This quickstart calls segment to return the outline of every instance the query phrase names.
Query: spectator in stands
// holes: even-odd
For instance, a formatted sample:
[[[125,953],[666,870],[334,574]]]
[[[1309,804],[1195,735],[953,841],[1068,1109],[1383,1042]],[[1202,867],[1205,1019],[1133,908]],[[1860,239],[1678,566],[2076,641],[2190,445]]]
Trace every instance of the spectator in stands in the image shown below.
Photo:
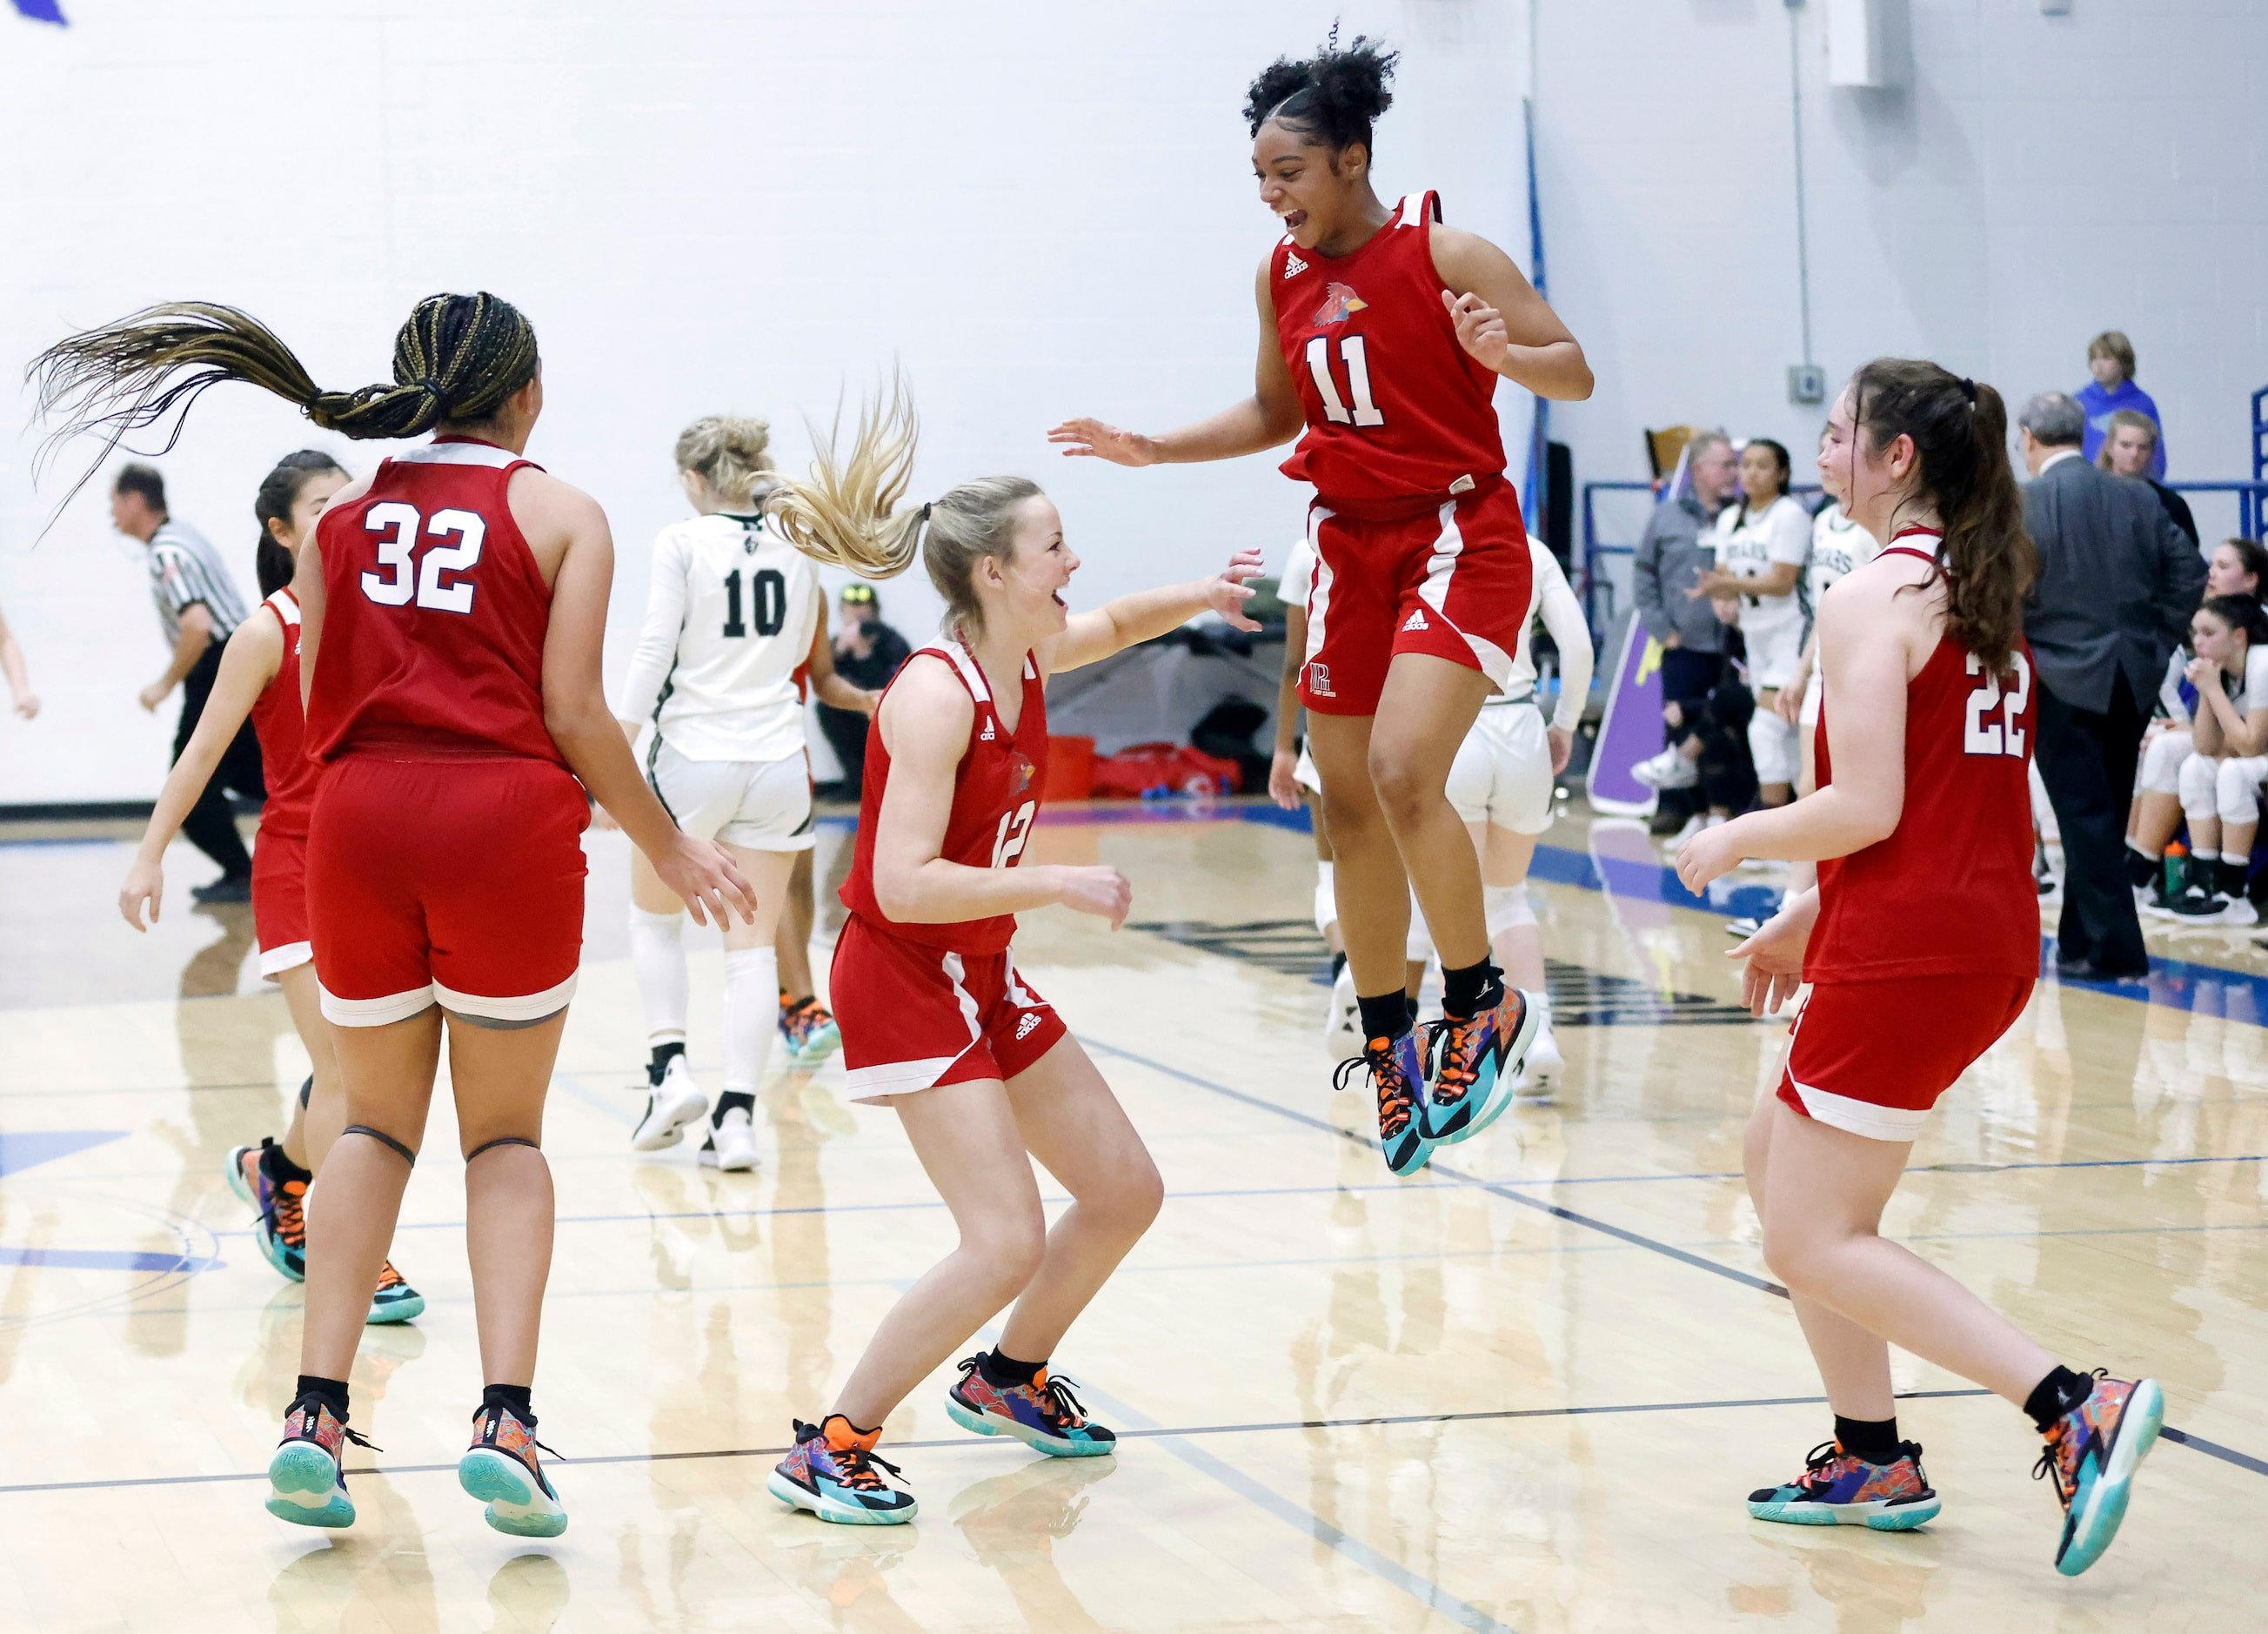
[[[2195,546],[2201,541],[2191,511],[2183,496],[2152,475],[2159,439],[2157,422],[2137,410],[2121,408],[2110,415],[2108,431],[2095,462],[2112,475],[2146,482],[2170,518]]]
[[[854,579],[839,593],[837,625],[833,640],[836,672],[858,687],[876,693],[885,687],[911,654],[904,637],[881,620],[878,593],[872,584]],[[866,740],[872,717],[866,712],[838,709],[822,703],[817,706],[821,728],[843,769],[843,798],[856,799],[862,784]]]
[[[2186,635],[2206,578],[2205,563],[2145,487],[2103,475],[2082,457],[2085,414],[2071,396],[2051,393],[2034,396],[2019,416],[2021,456],[2034,478],[2024,495],[2025,525],[2038,548],[2042,567],[2024,621],[2037,670],[2036,763],[2056,814],[2066,852],[2065,898],[2058,935],[2058,974],[2073,979],[2138,979],[2149,967],[2124,865],[2123,829],[2150,699],[2170,653]]]
[[[0,616],[0,676],[4,676],[15,712],[27,720],[36,718],[40,709],[40,700],[32,690],[21,648],[4,616]]]
[[[2268,549],[2255,541],[2233,536],[2216,547],[2209,564],[2206,595],[2244,595],[2261,600],[2264,585],[2268,585]]]
[[[2168,711],[2191,722],[2187,732],[2170,729],[2153,740],[2146,761],[2140,812],[2127,857],[2130,881],[2154,914],[2183,923],[2255,924],[2259,916],[2245,894],[2250,859],[2258,828],[2258,790],[2268,771],[2268,620],[2252,596],[2210,594],[2191,619],[2191,652],[2177,651],[2169,664]],[[2164,849],[2183,816],[2189,827],[2189,852],[2171,872],[2163,867]],[[2165,763],[2180,757],[2169,780]]]
[[[1697,758],[1675,753],[1691,736],[1704,705],[1724,673],[1724,628],[1706,600],[1696,600],[1688,593],[1714,564],[1713,541],[1705,536],[1735,487],[1737,467],[1730,439],[1719,431],[1697,433],[1686,450],[1687,491],[1656,504],[1632,557],[1632,590],[1635,616],[1663,650],[1661,672],[1666,746],[1663,754],[1641,763],[1635,775],[1663,794],[1653,825],[1659,834],[1673,834],[1702,808]]]
[[[198,723],[219,668],[225,641],[247,616],[241,595],[214,547],[195,529],[170,517],[161,474],[151,466],[129,463],[115,477],[110,503],[114,525],[144,546],[156,607],[172,655],[166,672],[138,695],[143,708],[154,712],[179,686],[183,696],[172,756],[177,762]],[[201,903],[249,902],[251,860],[236,828],[231,794],[256,804],[266,798],[258,743],[248,718],[229,745],[180,831],[223,870],[219,879],[191,889],[190,896]]]
[[[2114,330],[2097,335],[2088,344],[2088,359],[2093,379],[2080,390],[2076,399],[2085,415],[2084,457],[2095,460],[2110,432],[2111,415],[2123,408],[2145,416],[2158,430],[2158,442],[2153,453],[2149,475],[2161,480],[2166,471],[2161,420],[2154,400],[2134,383],[2136,363],[2134,350],[2125,334]]]
[[[1778,692],[1795,677],[1807,631],[1808,612],[1799,593],[1800,580],[1810,551],[1812,517],[1788,492],[1793,470],[1786,446],[1770,438],[1753,438],[1742,449],[1739,466],[1742,503],[1722,512],[1714,529],[1717,566],[1688,592],[1688,595],[1734,598],[1746,658],[1747,680],[1756,704],[1745,729],[1762,804],[1773,807],[1789,802],[1800,771],[1799,729],[1778,712]]]

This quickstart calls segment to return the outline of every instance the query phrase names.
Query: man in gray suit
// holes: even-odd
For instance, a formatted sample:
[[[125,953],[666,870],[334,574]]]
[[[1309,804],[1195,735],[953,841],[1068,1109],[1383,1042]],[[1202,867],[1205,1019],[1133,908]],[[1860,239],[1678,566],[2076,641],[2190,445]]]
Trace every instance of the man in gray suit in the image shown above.
[[[2050,392],[2031,398],[2019,417],[2021,457],[2035,480],[2024,490],[2024,521],[2040,552],[2041,572],[2024,617],[2039,682],[2036,760],[2057,815],[2066,854],[2065,900],[2058,931],[2058,973],[2073,979],[2136,979],[2147,975],[2148,961],[2124,869],[2123,829],[2150,702],[2205,591],[2205,561],[2142,482],[2110,475],[2082,458],[2085,413],[2072,397]]]

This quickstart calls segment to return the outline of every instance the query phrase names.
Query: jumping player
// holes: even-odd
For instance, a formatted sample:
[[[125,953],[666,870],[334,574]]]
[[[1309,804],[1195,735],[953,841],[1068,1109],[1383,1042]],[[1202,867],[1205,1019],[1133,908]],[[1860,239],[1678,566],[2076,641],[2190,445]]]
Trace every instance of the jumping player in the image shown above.
[[[1395,1174],[1414,1174],[1437,1143],[1468,1138],[1502,1111],[1535,1027],[1533,1008],[1491,964],[1478,859],[1444,785],[1484,698],[1507,688],[1531,588],[1528,551],[1491,398],[1500,376],[1552,399],[1587,397],[1593,381],[1580,348],[1502,250],[1476,235],[1440,225],[1436,195],[1413,192],[1389,207],[1372,188],[1373,121],[1388,108],[1395,55],[1360,38],[1304,62],[1278,61],[1254,82],[1245,107],[1261,196],[1286,230],[1256,275],[1261,338],[1255,393],[1232,408],[1163,437],[1129,432],[1087,417],[1064,422],[1049,434],[1066,452],[1130,466],[1231,459],[1301,438],[1284,473],[1316,487],[1308,529],[1319,557],[1300,687],[1330,832],[1341,922],[1358,990],[1383,1151]],[[1445,1019],[1432,1090],[1398,981],[1413,885],[1443,963]]]
[[[158,920],[164,891],[163,855],[248,714],[258,737],[268,788],[252,865],[251,891],[262,975],[277,983],[313,1070],[298,1094],[283,1139],[236,1147],[229,1155],[225,1174],[233,1192],[256,1210],[258,1246],[276,1270],[294,1282],[305,1280],[305,1202],[309,1184],[347,1118],[330,1025],[321,1015],[306,910],[306,832],[319,768],[306,754],[299,673],[300,612],[291,586],[300,548],[329,499],[350,480],[328,453],[306,449],[284,457],[261,483],[254,507],[262,530],[255,563],[263,602],[229,637],[203,717],[162,790],[120,896],[120,910],[137,931]],[[376,1324],[408,1321],[423,1312],[424,1301],[387,1262],[381,1266],[366,1320]]]
[[[565,1529],[566,1512],[538,1460],[531,1388],[555,1213],[550,1174],[540,1147],[543,1102],[579,960],[589,788],[697,916],[756,909],[745,881],[715,844],[680,833],[643,779],[602,696],[600,660],[614,557],[605,516],[596,503],[521,457],[544,403],[535,334],[516,307],[486,292],[423,299],[394,338],[392,384],[327,393],[276,335],[239,310],[202,303],[161,305],[60,342],[37,360],[43,411],[70,410],[57,437],[99,427],[116,437],[163,420],[221,379],[245,380],[288,399],[318,425],[354,438],[400,439],[439,431],[333,496],[298,574],[308,753],[325,765],[309,825],[307,901],[322,1012],[333,1026],[349,1120],[325,1161],[309,1211],[302,1373],[269,1468],[269,1512],[300,1525],[345,1527],[355,1519],[339,1461],[350,1431],[347,1374],[423,1130],[446,1028],[466,1171],[467,1233],[485,1388],[459,1478],[498,1531],[548,1537]]]
[[[1836,1432],[1794,1480],[1750,1495],[1749,1513],[1764,1520],[1905,1531],[1940,1513],[1916,1443],[1898,1439],[1889,1343],[1986,1387],[2029,1413],[2046,1440],[2036,1473],[2051,1476],[2065,1513],[2057,1569],[2073,1576],[2099,1558],[2123,1520],[2135,1469],[2157,1437],[2163,1411],[2160,1386],[2073,1372],[1932,1264],[1880,1235],[1880,1219],[1933,1104],[2025,1008],[2040,960],[2027,771],[2035,732],[2034,674],[2020,619],[2038,563],[2006,453],[2006,412],[1997,392],[1928,363],[1882,358],[1861,369],[1834,407],[1820,464],[1847,496],[1851,517],[1885,548],[1830,591],[1821,611],[1819,651],[1829,677],[1816,752],[1819,791],[1787,806],[1755,813],[1696,836],[1679,856],[1680,878],[1695,892],[1749,857],[1817,860],[1820,879],[1739,948],[1750,1007],[1759,1012],[1809,979],[1777,1094],[1758,1102],[1744,1155],[1767,1264],[1786,1286],[1826,1387]]]
[[[964,1359],[945,1407],[954,1422],[982,1435],[1011,1435],[1052,1456],[1083,1457],[1114,1452],[1113,1432],[1086,1417],[1069,1380],[1051,1374],[1049,1362],[1071,1325],[1154,1218],[1163,1191],[1153,1160],[1087,1055],[1018,968],[1011,944],[1019,911],[1056,903],[1123,924],[1130,887],[1114,867],[1022,864],[1047,774],[1046,681],[1211,610],[1241,629],[1258,628],[1240,611],[1261,568],[1257,551],[1241,552],[1221,575],[1117,599],[1095,612],[1071,615],[1062,596],[1078,566],[1053,504],[1027,479],[999,476],[962,483],[918,509],[892,513],[905,489],[915,437],[902,400],[865,418],[847,464],[822,453],[809,482],[788,482],[770,504],[775,525],[802,549],[873,578],[895,575],[918,554],[948,611],[942,638],[917,651],[885,690],[865,755],[859,825],[829,981],[853,1099],[892,1106],[961,1234],[958,1250],[922,1276],[885,1319],[835,1403],[816,1424],[795,1424],[796,1446],[767,1483],[781,1501],[833,1522],[894,1525],[914,1518],[916,1499],[884,1481],[876,1448],[887,1415],[1012,1300],[997,1346]],[[1035,1158],[1071,1194],[1072,1206],[1049,1229],[1033,1172]]]
[[[644,764],[650,787],[686,832],[719,842],[755,889],[755,922],[725,927],[723,1083],[698,1159],[724,1171],[755,1167],[754,1106],[781,1012],[777,938],[797,861],[814,845],[812,790],[799,678],[806,667],[821,700],[840,709],[872,711],[876,696],[836,676],[815,565],[769,526],[761,506],[777,482],[768,453],[769,425],[761,419],[711,415],[688,426],[674,446],[681,482],[697,515],[666,528],[656,541],[648,607],[617,714],[631,742],[652,724]],[[631,1138],[639,1152],[677,1145],[682,1128],[711,1110],[685,1060],[688,978],[683,940],[683,909],[640,853],[631,859],[631,951],[649,1030],[648,1103]]]
[[[1492,954],[1512,986],[1526,993],[1537,1015],[1536,1034],[1518,1081],[1528,1093],[1547,1100],[1556,1092],[1565,1064],[1552,1032],[1541,934],[1526,886],[1537,839],[1553,820],[1555,778],[1566,768],[1588,692],[1595,658],[1588,623],[1555,557],[1541,543],[1529,540],[1533,589],[1505,691],[1486,700],[1452,766],[1445,792],[1469,832],[1480,861],[1485,918]],[[1539,615],[1560,654],[1560,693],[1548,725],[1534,698],[1538,673],[1532,651],[1532,628]]]

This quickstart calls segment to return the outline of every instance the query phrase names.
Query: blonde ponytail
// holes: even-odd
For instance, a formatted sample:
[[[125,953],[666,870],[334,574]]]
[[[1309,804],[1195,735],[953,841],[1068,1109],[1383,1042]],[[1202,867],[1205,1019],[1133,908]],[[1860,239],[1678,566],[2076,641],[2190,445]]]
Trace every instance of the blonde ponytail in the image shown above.
[[[847,460],[838,456],[840,415],[815,456],[807,479],[784,479],[770,492],[764,507],[783,536],[805,555],[871,579],[893,578],[909,565],[917,550],[923,512],[893,515],[909,486],[919,423],[901,380],[894,379],[887,396],[863,404],[852,447]]]

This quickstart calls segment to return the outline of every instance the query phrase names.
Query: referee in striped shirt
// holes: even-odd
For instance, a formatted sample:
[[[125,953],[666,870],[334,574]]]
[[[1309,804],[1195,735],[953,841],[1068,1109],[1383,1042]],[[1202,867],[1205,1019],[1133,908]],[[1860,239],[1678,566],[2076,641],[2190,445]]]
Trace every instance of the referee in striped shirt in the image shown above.
[[[122,467],[113,485],[112,514],[114,526],[145,546],[153,598],[173,656],[165,674],[138,695],[144,709],[154,711],[179,686],[183,698],[172,756],[177,762],[198,725],[218,671],[225,643],[247,615],[239,593],[212,545],[195,529],[169,517],[161,474],[145,464]],[[250,902],[251,860],[236,828],[230,794],[259,804],[265,797],[259,747],[248,719],[230,745],[180,828],[184,835],[223,869],[221,878],[190,891],[199,903]]]

